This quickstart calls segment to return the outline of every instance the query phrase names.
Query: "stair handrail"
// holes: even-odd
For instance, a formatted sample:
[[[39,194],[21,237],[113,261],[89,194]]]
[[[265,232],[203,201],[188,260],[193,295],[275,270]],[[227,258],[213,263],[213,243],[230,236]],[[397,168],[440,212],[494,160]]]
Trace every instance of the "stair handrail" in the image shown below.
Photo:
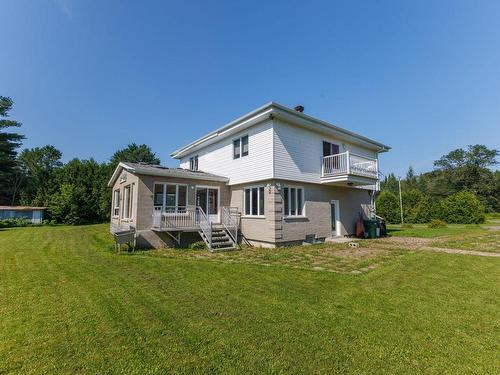
[[[199,226],[204,235],[209,249],[212,249],[212,223],[208,217],[200,206],[197,206],[196,208],[198,215]]]
[[[228,207],[224,206],[222,209],[222,224],[235,244],[237,243],[238,227],[236,216],[237,216],[237,208],[233,207]]]

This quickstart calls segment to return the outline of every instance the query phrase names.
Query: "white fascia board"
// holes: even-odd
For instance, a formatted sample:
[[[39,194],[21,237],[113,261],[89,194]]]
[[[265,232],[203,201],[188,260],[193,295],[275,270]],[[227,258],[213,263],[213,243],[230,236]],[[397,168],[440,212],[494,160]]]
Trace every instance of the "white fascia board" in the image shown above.
[[[391,149],[389,146],[383,144],[350,131],[291,109],[274,102],[270,102],[259,108],[253,111],[196,140],[191,143],[176,150],[169,155],[173,158],[179,159],[188,154],[207,146],[232,134],[254,125],[270,117],[274,116],[290,123],[337,137],[351,143],[359,145],[378,152],[385,152]]]
[[[271,102],[235,120],[234,120],[220,128],[196,140],[191,143],[176,150],[170,154],[171,157],[178,159],[190,153],[224,138],[232,134],[247,128],[260,122],[267,118],[271,114],[274,103]]]
[[[115,181],[118,177],[121,172],[122,169],[127,169],[125,170],[130,171],[134,169],[130,167],[122,162],[120,162],[115,169],[108,183],[108,187],[112,187]]]
[[[319,132],[330,135],[348,142],[354,144],[379,152],[385,152],[391,149],[389,146],[383,144],[363,136],[315,118],[302,113],[299,113],[281,105],[275,104],[277,108],[273,111],[273,115],[277,118],[307,129],[313,129]]]

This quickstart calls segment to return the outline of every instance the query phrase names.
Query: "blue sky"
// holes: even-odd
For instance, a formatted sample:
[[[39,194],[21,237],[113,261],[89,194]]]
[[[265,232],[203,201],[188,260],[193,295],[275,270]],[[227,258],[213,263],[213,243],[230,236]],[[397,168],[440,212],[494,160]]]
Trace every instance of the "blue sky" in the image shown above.
[[[174,149],[269,101],[275,101],[288,106],[303,104],[307,113],[390,145],[394,148],[381,158],[381,170],[403,175],[410,164],[418,171],[431,170],[433,161],[452,149],[478,143],[500,149],[500,1],[264,1],[220,1],[0,0],[0,15],[2,22],[2,46],[0,50],[0,94],[12,97],[16,103],[11,117],[24,123],[21,131],[28,137],[23,146],[32,147],[53,144],[62,151],[65,160],[75,157],[105,161],[116,150],[132,142],[149,144],[165,165],[178,165],[168,155]]]

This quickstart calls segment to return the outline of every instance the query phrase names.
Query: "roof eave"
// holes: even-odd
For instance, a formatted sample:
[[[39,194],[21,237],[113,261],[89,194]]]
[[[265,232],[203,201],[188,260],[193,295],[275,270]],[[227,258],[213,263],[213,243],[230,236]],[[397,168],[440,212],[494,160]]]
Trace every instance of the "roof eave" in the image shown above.
[[[391,149],[391,147],[366,137],[359,134],[318,119],[303,113],[297,112],[279,104],[275,103],[276,110],[272,113],[278,118],[285,119],[297,125],[304,125],[313,124],[321,127],[325,132],[332,133],[349,141],[376,150],[379,152],[386,152]]]
[[[198,146],[216,137],[223,136],[232,131],[237,127],[241,127],[243,125],[247,125],[257,123],[271,113],[276,103],[270,102],[242,116],[198,139],[174,151],[170,155],[171,157],[178,159],[186,155]]]
[[[179,159],[198,149],[202,145],[214,138],[218,138],[224,136],[233,131],[236,131],[244,125],[250,126],[259,122],[267,116],[272,115],[285,119],[297,125],[313,124],[316,128],[320,127],[325,133],[332,133],[353,143],[367,147],[378,152],[387,152],[391,147],[340,127],[318,119],[303,113],[297,112],[278,103],[270,102],[262,106],[210,133],[174,151],[169,155],[173,158]]]
[[[116,168],[113,174],[108,183],[108,187],[112,187],[120,174],[122,169],[124,169],[131,173],[138,175],[146,175],[164,177],[172,177],[189,179],[210,181],[219,182],[223,182],[227,183],[229,180],[228,178],[221,176],[202,174],[198,175],[194,174],[187,176],[183,173],[178,172],[176,169],[166,169],[161,171],[138,169],[133,166],[127,164],[121,161]]]
[[[126,169],[128,171],[133,171],[133,167],[129,166],[122,162],[119,162],[109,181],[108,182],[108,187],[112,187],[114,184],[120,173],[122,169]]]

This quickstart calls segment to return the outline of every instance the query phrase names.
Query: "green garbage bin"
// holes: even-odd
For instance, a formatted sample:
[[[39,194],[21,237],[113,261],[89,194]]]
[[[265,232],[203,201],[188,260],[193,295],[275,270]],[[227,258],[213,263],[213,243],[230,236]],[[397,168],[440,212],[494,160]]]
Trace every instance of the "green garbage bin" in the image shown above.
[[[376,238],[377,226],[377,221],[375,220],[364,220],[365,231],[368,233],[368,237],[371,238]]]

